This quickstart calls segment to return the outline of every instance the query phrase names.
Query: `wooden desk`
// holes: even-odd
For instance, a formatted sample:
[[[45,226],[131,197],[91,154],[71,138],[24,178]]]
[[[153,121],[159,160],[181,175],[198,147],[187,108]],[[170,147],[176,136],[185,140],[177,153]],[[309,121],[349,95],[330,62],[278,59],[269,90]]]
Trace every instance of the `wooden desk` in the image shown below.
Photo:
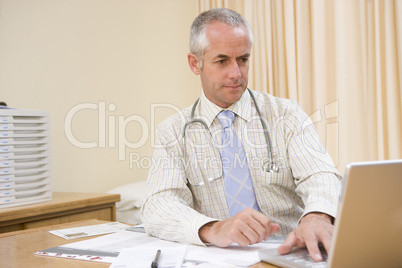
[[[103,267],[109,267],[110,263],[99,263],[87,261],[66,259],[67,258],[58,258],[33,255],[35,252],[69,243],[76,242],[88,239],[89,238],[82,238],[71,240],[67,240],[51,234],[47,231],[56,229],[69,228],[103,223],[106,221],[94,220],[86,220],[84,221],[76,222],[38,228],[0,234],[0,267],[14,268],[29,267],[54,268],[63,267],[73,268],[76,267],[82,268]],[[268,268],[276,267],[264,263],[261,263],[251,266],[251,268]]]
[[[88,219],[96,219],[108,221],[116,221],[116,212],[115,203],[120,201],[120,194],[91,193],[77,193],[53,192],[52,200],[34,204],[0,209],[0,233],[40,227]]]

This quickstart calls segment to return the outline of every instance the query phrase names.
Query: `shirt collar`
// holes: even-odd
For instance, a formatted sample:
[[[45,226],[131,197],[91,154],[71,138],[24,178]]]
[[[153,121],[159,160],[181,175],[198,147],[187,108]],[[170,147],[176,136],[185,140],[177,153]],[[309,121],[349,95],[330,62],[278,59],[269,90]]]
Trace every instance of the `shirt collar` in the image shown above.
[[[203,91],[202,92],[199,102],[195,111],[195,116],[200,119],[204,120],[208,127],[210,127],[212,123],[218,114],[225,109],[218,106],[209,100],[208,100]],[[242,95],[241,99],[235,103],[229,106],[226,110],[230,110],[240,117],[249,122],[251,119],[251,108],[252,106],[250,93],[246,90]]]

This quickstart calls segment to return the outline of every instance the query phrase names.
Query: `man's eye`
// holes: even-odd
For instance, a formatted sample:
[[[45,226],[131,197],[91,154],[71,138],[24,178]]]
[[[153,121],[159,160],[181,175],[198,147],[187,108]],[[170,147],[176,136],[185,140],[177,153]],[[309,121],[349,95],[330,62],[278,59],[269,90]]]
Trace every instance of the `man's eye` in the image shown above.
[[[218,64],[222,64],[225,63],[226,60],[218,60],[217,62]]]
[[[246,62],[250,59],[246,58],[241,58],[240,61],[242,62]]]

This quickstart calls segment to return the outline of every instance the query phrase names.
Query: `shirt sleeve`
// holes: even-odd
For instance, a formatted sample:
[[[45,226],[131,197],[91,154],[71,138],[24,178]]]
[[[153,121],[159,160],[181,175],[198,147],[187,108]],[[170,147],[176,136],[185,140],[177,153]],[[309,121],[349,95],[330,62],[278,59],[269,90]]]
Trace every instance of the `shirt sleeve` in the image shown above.
[[[325,213],[335,218],[336,216],[341,189],[341,181],[342,177],[336,168],[331,158],[321,142],[312,121],[297,103],[293,111],[289,111],[285,114],[288,137],[287,147],[290,166],[292,171],[296,186],[296,192],[302,199],[305,206],[304,211],[301,217],[311,212],[320,212]]]
[[[161,127],[158,127],[158,135],[152,162],[152,167],[149,173],[147,181],[147,194],[143,205],[141,209],[141,218],[147,233],[154,236],[167,240],[200,245],[204,245],[199,236],[198,231],[203,225],[216,219],[208,217],[194,210],[193,201],[193,196],[186,183],[183,165],[181,161],[181,148],[177,134],[172,133],[174,128],[165,127],[166,131],[163,131]]]

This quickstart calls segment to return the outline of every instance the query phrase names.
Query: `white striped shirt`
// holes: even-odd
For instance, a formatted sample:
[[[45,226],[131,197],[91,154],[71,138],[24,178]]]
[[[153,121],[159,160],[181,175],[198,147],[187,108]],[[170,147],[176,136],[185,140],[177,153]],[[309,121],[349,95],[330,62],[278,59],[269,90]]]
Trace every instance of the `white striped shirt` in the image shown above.
[[[270,173],[262,170],[262,163],[268,159],[268,146],[264,137],[262,125],[249,92],[245,91],[241,99],[228,108],[237,115],[232,126],[245,151],[259,208],[261,212],[268,216],[273,223],[278,223],[282,229],[275,236],[284,236],[294,229],[303,215],[315,211],[322,212],[335,217],[341,188],[341,176],[334,166],[330,157],[322,146],[312,122],[297,103],[293,101],[274,97],[266,93],[253,91],[263,119],[266,123],[275,161],[280,166],[279,173]],[[224,220],[230,217],[225,195],[225,189],[219,157],[222,128],[216,116],[223,109],[210,102],[203,93],[195,109],[194,118],[203,119],[212,135],[211,143],[207,142],[209,135],[200,124],[193,123],[186,128],[186,146],[183,147],[183,125],[190,120],[191,106],[162,122],[157,129],[157,146],[154,151],[153,162],[147,181],[147,194],[141,212],[141,218],[148,234],[172,241],[203,245],[198,235],[199,228],[211,221]],[[217,179],[208,182],[209,176]],[[197,184],[204,182],[202,186]]]

